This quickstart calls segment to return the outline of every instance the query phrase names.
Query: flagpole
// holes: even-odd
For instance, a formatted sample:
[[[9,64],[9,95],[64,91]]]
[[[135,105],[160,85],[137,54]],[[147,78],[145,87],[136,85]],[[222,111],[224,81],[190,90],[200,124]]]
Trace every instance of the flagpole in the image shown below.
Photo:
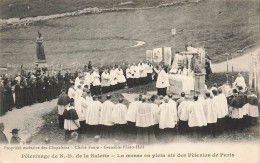
[[[228,53],[224,54],[227,56],[227,73],[226,71],[227,84],[229,84],[228,80],[229,78],[229,72],[228,68],[229,64],[229,57],[228,59],[229,54]]]

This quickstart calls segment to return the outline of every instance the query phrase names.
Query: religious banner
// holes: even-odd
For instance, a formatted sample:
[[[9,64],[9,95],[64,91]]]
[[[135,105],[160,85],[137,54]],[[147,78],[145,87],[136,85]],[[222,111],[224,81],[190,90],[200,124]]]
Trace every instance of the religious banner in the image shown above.
[[[171,47],[164,47],[164,63],[167,65],[171,65],[172,58]]]
[[[153,60],[153,50],[146,50],[146,60],[152,62]]]
[[[153,49],[153,61],[157,63],[161,62],[162,60],[162,48],[155,48],[157,49]]]

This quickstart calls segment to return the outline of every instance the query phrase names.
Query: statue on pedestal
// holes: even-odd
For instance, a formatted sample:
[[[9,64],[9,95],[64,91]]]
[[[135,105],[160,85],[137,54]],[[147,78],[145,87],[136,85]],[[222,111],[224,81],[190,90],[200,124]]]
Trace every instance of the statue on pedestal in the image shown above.
[[[40,32],[38,32],[38,36],[36,40],[37,47],[36,50],[37,57],[38,61],[45,61],[45,55],[43,43],[43,37],[42,37]]]

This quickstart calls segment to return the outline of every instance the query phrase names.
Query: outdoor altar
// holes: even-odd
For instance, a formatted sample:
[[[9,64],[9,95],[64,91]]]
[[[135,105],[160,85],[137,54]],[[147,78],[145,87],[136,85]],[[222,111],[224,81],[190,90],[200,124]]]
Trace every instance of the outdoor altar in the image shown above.
[[[169,93],[180,94],[181,92],[185,92],[185,94],[191,94],[198,91],[201,92],[205,92],[206,88],[205,87],[205,49],[203,48],[194,48],[190,46],[191,47],[187,47],[187,50],[183,52],[174,54],[174,57],[171,69],[169,73],[169,81],[170,85],[168,91]]]

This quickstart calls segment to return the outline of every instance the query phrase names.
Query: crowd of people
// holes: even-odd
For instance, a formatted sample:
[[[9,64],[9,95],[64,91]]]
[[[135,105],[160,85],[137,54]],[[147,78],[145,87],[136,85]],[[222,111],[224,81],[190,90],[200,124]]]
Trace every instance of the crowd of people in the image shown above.
[[[59,71],[56,75],[49,75],[49,72],[42,70],[38,68],[33,72],[29,72],[22,75],[16,75],[13,77],[8,77],[8,74],[0,76],[0,116],[4,115],[6,112],[11,111],[14,107],[19,109],[25,106],[29,106],[35,103],[39,103],[52,100],[52,99],[57,98],[63,87],[67,92],[76,78],[76,81],[73,89],[77,89],[79,84],[90,90],[92,95],[100,95],[107,92],[125,88],[125,86],[131,87],[150,83],[156,76],[153,69],[153,65],[149,62],[147,63],[141,62],[137,64],[134,63],[130,65],[114,65],[111,69],[97,68],[93,68],[91,61],[86,67],[85,65],[83,72],[85,73],[80,73],[80,71],[76,71],[75,73],[69,73],[67,70],[65,74],[63,74]]]
[[[18,75],[13,78],[9,78],[5,75],[1,77],[1,84],[0,88],[1,98],[0,115],[4,115],[6,111],[11,111],[14,106],[19,109],[25,106],[31,105],[34,103],[48,101],[58,97],[58,113],[59,129],[65,129],[65,141],[70,143],[82,141],[83,135],[122,140],[125,139],[136,141],[139,143],[150,143],[157,140],[170,141],[177,134],[191,135],[199,139],[204,136],[210,135],[214,137],[226,130],[241,130],[251,124],[251,119],[259,116],[257,104],[257,97],[250,92],[246,92],[244,79],[240,73],[234,83],[237,89],[233,89],[232,94],[227,97],[222,87],[217,88],[217,84],[204,94],[197,92],[193,99],[186,96],[184,92],[181,94],[181,98],[176,101],[173,99],[171,94],[167,95],[167,88],[169,85],[168,73],[172,71],[169,66],[161,65],[155,66],[149,62],[146,63],[142,62],[126,65],[113,65],[111,69],[105,68],[101,69],[93,68],[91,62],[80,72],[70,73],[67,71],[64,75],[59,72],[55,75],[50,75],[45,71],[38,69],[34,72],[30,72],[25,75]],[[126,87],[131,88],[135,86],[147,84],[157,79],[156,86],[158,91],[157,95],[147,98],[141,95],[127,106],[124,103],[124,99],[120,98],[116,104],[111,101],[111,95],[106,95],[106,101],[102,102],[102,94],[121,89]],[[177,70],[178,74],[182,74],[182,70]],[[15,129],[14,133],[19,133]]]
[[[64,89],[58,100],[59,129],[65,129],[65,141],[71,143],[77,143],[83,140],[85,136],[90,137],[97,137],[110,139],[136,141],[138,143],[152,143],[158,141],[163,141],[170,142],[176,134],[186,135],[190,135],[198,140],[206,136],[210,136],[215,137],[227,130],[231,130],[240,131],[249,126],[254,124],[252,120],[259,116],[257,96],[250,92],[244,92],[242,86],[237,89],[233,89],[233,94],[227,98],[223,93],[221,87],[217,88],[213,87],[204,94],[199,93],[191,99],[182,91],[181,98],[175,101],[171,94],[164,96],[153,95],[147,99],[144,95],[140,95],[132,102],[128,106],[123,103],[124,99],[120,98],[115,104],[111,100],[111,95],[106,95],[106,100],[102,103],[101,96],[91,95],[90,89],[84,89],[79,88],[71,94],[67,95]],[[75,137],[78,139],[76,142]]]

